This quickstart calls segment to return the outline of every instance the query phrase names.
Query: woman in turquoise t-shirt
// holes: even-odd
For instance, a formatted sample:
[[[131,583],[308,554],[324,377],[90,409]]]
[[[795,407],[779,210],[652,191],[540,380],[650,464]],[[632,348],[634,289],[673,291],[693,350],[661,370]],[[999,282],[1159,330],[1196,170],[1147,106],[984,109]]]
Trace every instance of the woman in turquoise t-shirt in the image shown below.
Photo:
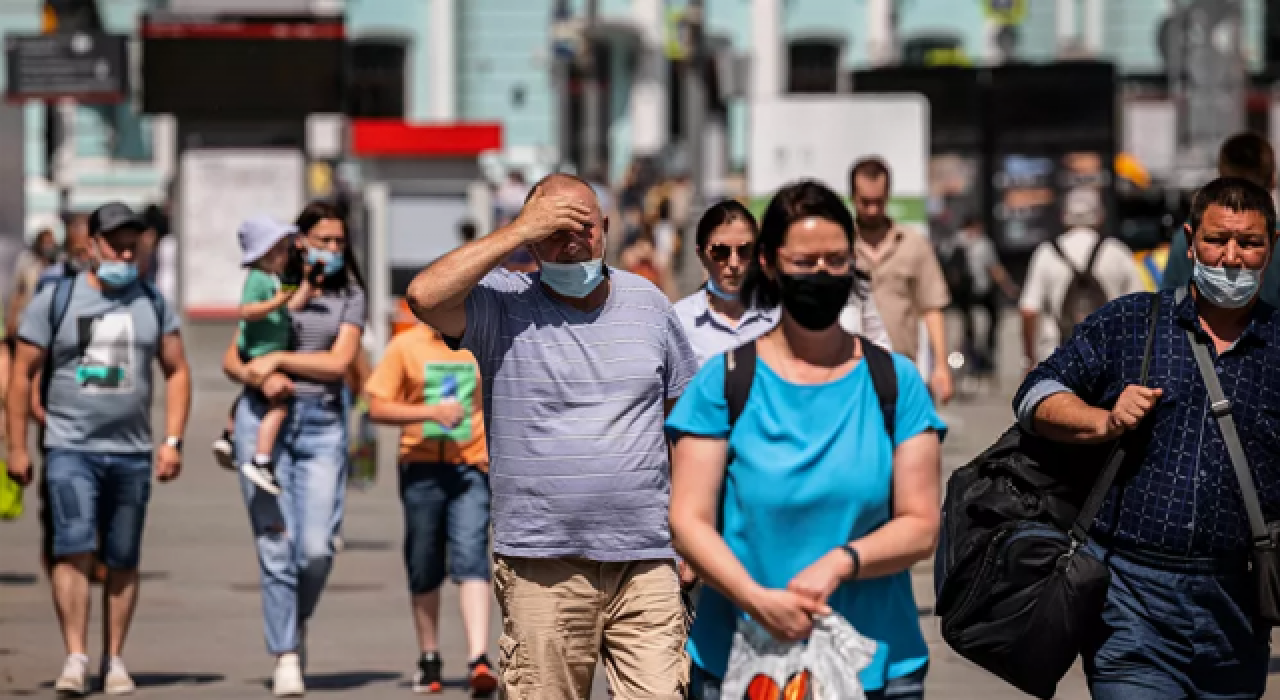
[[[929,652],[920,630],[908,568],[932,552],[939,527],[939,444],[945,428],[913,363],[901,356],[893,357],[898,383],[894,436],[888,436],[868,367],[862,362],[861,339],[844,331],[836,321],[854,286],[853,220],[838,195],[818,183],[802,182],[781,189],[768,206],[743,293],[758,308],[781,304],[783,311],[778,327],[757,341],[758,359],[749,398],[732,430],[724,394],[725,360],[720,356],[707,362],[680,400],[666,424],[674,445],[671,523],[677,548],[707,584],[688,643],[694,666],[693,698],[717,699],[737,622],[747,615],[781,640],[802,640],[810,634],[813,615],[832,609],[878,645],[875,658],[859,677],[869,697],[921,698]],[[722,531],[717,525],[723,486]]]

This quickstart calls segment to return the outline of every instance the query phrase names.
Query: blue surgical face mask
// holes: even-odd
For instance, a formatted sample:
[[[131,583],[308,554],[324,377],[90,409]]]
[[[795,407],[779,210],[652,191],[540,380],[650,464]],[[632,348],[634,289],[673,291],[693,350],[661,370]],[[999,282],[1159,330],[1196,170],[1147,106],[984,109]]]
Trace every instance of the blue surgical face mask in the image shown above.
[[[1263,270],[1253,270],[1245,268],[1235,268],[1213,267],[1204,264],[1198,260],[1194,260],[1193,279],[1198,291],[1212,304],[1221,308],[1236,309],[1246,306],[1256,295],[1260,287]]]
[[[721,288],[717,283],[714,278],[709,278],[706,285],[707,291],[719,299],[730,302],[736,301],[740,298],[738,293],[731,293]]]
[[[138,280],[138,270],[135,263],[123,261],[103,261],[98,264],[96,272],[98,279],[106,286],[115,289],[123,288]]]
[[[557,293],[563,296],[573,298],[583,298],[590,294],[603,280],[603,259],[596,259],[588,261],[575,263],[559,263],[540,261],[541,269],[540,280]]]
[[[345,262],[344,256],[328,250],[311,248],[308,251],[308,263],[312,265],[323,264],[323,275],[330,276],[342,270]]]

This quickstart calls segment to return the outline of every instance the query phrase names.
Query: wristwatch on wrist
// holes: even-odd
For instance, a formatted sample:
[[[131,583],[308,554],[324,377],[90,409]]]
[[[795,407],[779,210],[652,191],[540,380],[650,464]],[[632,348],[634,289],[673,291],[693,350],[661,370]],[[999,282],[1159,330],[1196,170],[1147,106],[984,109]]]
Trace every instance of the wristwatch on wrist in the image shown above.
[[[182,438],[177,436],[167,436],[164,441],[164,444],[180,452],[182,451],[183,443]]]

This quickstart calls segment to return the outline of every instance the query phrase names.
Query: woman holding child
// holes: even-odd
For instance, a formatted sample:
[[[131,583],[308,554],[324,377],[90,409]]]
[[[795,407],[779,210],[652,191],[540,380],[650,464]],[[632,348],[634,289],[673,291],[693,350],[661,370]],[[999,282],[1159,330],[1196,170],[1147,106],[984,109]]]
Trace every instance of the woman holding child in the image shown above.
[[[224,372],[246,388],[235,409],[235,461],[243,466],[241,483],[256,545],[260,568],[266,641],[269,653],[277,657],[272,690],[277,697],[297,697],[306,692],[303,679],[305,624],[313,613],[330,571],[346,482],[347,432],[342,403],[343,381],[358,352],[366,315],[364,284],[352,254],[344,224],[335,208],[318,201],[307,206],[296,220],[296,245],[303,268],[296,292],[287,287],[270,295],[269,305],[288,318],[288,348],[256,353],[237,339],[224,355]],[[271,449],[258,445],[262,421],[272,423],[275,416],[281,416]],[[252,332],[252,323],[245,323],[240,333]],[[242,239],[242,248],[247,254],[250,247]],[[284,282],[292,281],[284,269]]]

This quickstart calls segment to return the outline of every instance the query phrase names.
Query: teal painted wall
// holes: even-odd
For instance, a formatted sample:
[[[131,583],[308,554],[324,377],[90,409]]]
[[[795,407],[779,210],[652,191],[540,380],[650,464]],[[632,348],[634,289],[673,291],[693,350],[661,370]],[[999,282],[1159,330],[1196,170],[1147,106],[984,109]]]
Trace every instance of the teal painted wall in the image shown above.
[[[509,147],[552,146],[555,142],[555,102],[552,92],[550,44],[552,0],[466,0],[459,3],[458,67],[458,110],[460,118],[470,120],[495,120],[504,122],[504,146]],[[523,101],[516,100],[516,92],[523,92]]]

